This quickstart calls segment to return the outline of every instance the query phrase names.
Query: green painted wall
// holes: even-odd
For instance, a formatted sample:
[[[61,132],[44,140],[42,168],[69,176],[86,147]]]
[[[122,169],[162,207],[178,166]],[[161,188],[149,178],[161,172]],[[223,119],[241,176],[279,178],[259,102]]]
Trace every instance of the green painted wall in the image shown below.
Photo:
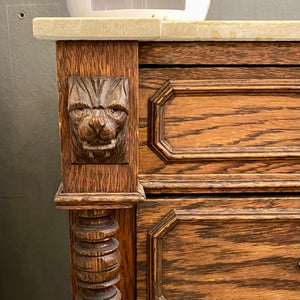
[[[32,18],[39,16],[66,16],[67,12],[64,0],[30,0],[0,0],[0,150],[0,267],[0,300],[70,300],[70,287],[68,225],[67,213],[55,210],[53,198],[60,180],[59,142],[57,100],[55,68],[55,46],[53,42],[39,41],[32,37]],[[208,16],[210,20],[233,19],[296,19],[300,20],[300,0],[213,0]],[[25,17],[20,19],[19,12],[25,12]]]

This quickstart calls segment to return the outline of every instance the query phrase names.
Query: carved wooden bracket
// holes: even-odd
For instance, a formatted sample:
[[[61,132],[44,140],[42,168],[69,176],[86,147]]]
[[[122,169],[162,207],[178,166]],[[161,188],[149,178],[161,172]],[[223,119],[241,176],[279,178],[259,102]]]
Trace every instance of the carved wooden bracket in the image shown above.
[[[129,108],[129,83],[127,78],[107,77],[72,77],[68,77],[68,86],[69,90],[68,99],[68,111],[70,123],[72,148],[73,152],[72,163],[82,164],[86,163],[115,164],[121,164],[128,163],[129,159],[128,150],[128,130]]]

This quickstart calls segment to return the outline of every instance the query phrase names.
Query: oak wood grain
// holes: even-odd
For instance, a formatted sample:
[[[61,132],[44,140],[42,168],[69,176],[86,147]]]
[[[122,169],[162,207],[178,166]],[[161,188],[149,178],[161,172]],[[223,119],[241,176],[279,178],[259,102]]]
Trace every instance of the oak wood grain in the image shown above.
[[[120,281],[116,285],[122,293],[122,299],[135,300],[136,288],[135,289],[136,275],[135,267],[136,245],[136,217],[135,208],[131,208],[127,209],[120,209],[112,211],[111,217],[117,221],[119,225],[119,229],[115,236],[119,243],[119,248],[121,255],[121,265],[119,270],[120,274]],[[73,234],[70,233],[70,251],[71,267],[72,289],[72,299],[75,299],[75,295],[79,292],[79,288],[76,282],[75,273],[73,266],[73,255],[74,251],[73,246],[75,242],[75,238]],[[77,211],[69,211],[70,227],[70,232],[77,219]]]
[[[144,201],[145,197],[143,186],[139,182],[138,187],[138,191],[134,193],[133,192],[129,193],[63,193],[62,183],[59,187],[54,199],[58,209],[73,210],[103,209],[122,209],[131,208],[135,204]]]
[[[122,294],[122,299],[135,300],[136,298],[136,211],[135,207],[129,209],[125,209],[115,210],[112,216],[119,224],[119,229],[115,237],[119,242],[119,248],[121,255],[120,280],[118,284],[116,285],[120,290]]]
[[[224,80],[219,79],[215,80],[193,80],[167,81],[149,100],[149,146],[167,163],[228,159],[252,160],[289,158],[300,159],[300,105],[300,80],[287,80],[281,79],[265,80],[248,80],[238,79]]]
[[[300,188],[300,175],[291,173],[285,174],[280,173],[274,174],[209,174],[187,175],[179,173],[181,174],[164,174],[160,175],[146,174],[139,176],[141,184],[142,184],[147,192],[152,194],[171,193],[238,193],[242,191],[246,193],[251,193],[255,192],[260,193],[264,193],[268,191],[275,192],[299,192]]]
[[[136,192],[137,188],[137,126],[138,114],[137,109],[138,85],[138,48],[136,42],[86,42],[72,41],[64,42],[57,42],[57,73],[59,97],[59,117],[60,121],[62,169],[64,192]],[[129,121],[129,164],[89,165],[80,165],[72,164],[70,130],[70,126],[67,107],[68,103],[68,86],[67,82],[69,76],[92,76],[115,77],[124,77],[129,79],[129,108],[130,112]]]
[[[71,286],[72,296],[72,300],[74,300],[79,291],[79,287],[77,284],[76,279],[76,275],[74,267],[74,245],[76,241],[75,239],[75,235],[73,233],[72,229],[77,219],[77,215],[75,211],[71,210],[69,212],[69,226],[70,246],[70,257],[71,277],[71,281],[72,285]]]
[[[268,211],[261,212],[256,211],[254,215],[243,215],[246,213],[241,211],[236,215],[227,215],[228,211],[220,216],[216,212],[212,214],[187,210],[176,212],[178,223],[175,228],[169,231],[162,239],[161,258],[161,270],[156,270],[162,277],[164,294],[165,298],[177,300],[184,299],[233,299],[285,299],[296,300],[299,296],[300,273],[298,267],[300,252],[300,215],[298,209],[292,213],[288,211],[268,215]]]
[[[300,42],[146,42],[139,44],[139,64],[170,65],[174,64],[193,65],[248,65],[286,65],[299,64],[300,58]]]
[[[61,149],[63,184],[63,193],[137,193],[137,154],[138,90],[138,51],[137,42],[92,42],[68,41],[66,42],[57,42],[57,72],[59,103],[59,115],[61,139]],[[129,109],[131,113],[129,117],[129,133],[128,137],[129,145],[129,164],[108,164],[104,165],[94,164],[77,165],[72,163],[70,131],[70,125],[68,113],[68,86],[67,82],[69,76],[96,76],[129,78]],[[120,246],[122,266],[120,273],[121,279],[119,286],[124,299],[133,300],[135,296],[135,282],[134,278],[135,270],[135,255],[133,243],[135,235],[134,218],[134,209],[125,209],[115,213],[116,220],[122,227],[116,236],[121,239]],[[75,272],[72,268],[73,300],[79,290],[75,280]],[[74,236],[71,232],[71,260],[74,265]],[[76,222],[78,213],[71,211],[70,216],[70,227]],[[92,205],[76,208],[87,209],[93,209]]]
[[[156,181],[156,176],[167,175],[175,185],[177,174],[178,177],[190,175],[194,176],[198,175],[239,174],[245,175],[252,174],[276,174],[278,186],[284,187],[284,182],[280,183],[280,176],[284,174],[283,178],[290,177],[293,182],[297,182],[297,177],[300,171],[300,159],[292,159],[288,160],[284,157],[275,160],[263,159],[255,161],[243,159],[193,162],[183,162],[179,164],[167,163],[153,151],[148,146],[149,115],[148,104],[150,98],[169,80],[215,81],[216,85],[218,81],[257,81],[270,83],[283,79],[292,83],[300,79],[300,67],[264,67],[260,66],[246,67],[197,67],[153,68],[149,67],[140,69],[140,112],[139,135],[139,172],[140,178],[147,175],[153,175],[152,180]],[[244,130],[251,134],[251,130],[257,130],[258,136],[267,127],[276,125],[277,131],[270,134],[270,142],[276,142],[276,135],[283,144],[288,143],[281,134],[281,127],[286,128],[293,135],[294,146],[299,148],[299,134],[297,129],[299,125],[299,96],[295,94],[286,102],[287,98],[283,95],[276,97],[276,91],[272,101],[262,93],[258,98],[250,93],[244,100],[237,97],[237,104],[240,100],[240,108],[244,107],[246,98],[253,105],[252,110],[257,112],[251,115],[251,109],[246,113],[250,116],[256,115],[256,122],[262,124],[245,125]],[[192,132],[187,140],[186,134],[180,135],[182,130],[189,133],[203,121],[196,119],[197,126],[189,127],[188,122],[179,121],[189,118],[189,114],[201,114],[200,98],[189,97],[184,101],[177,100],[177,105],[180,101],[180,106],[169,104],[172,109],[172,114],[176,114],[178,122],[171,122],[168,117],[169,126],[173,128],[171,137],[173,141],[182,145],[181,138],[189,145],[199,143],[204,146],[210,145],[210,138],[214,139],[216,135],[207,135],[207,143],[203,144],[204,142],[197,133]],[[218,102],[217,98],[213,98],[214,106],[220,105],[220,110],[216,109],[214,114],[223,115],[225,119],[230,115],[229,111],[234,108],[234,101],[223,106],[223,102]],[[292,114],[295,119],[292,123],[289,118],[285,105],[289,106],[288,101],[292,101]],[[282,102],[275,111],[269,106],[276,105],[275,98]],[[208,97],[204,108],[213,108]],[[271,108],[269,112],[258,111],[264,107]],[[222,139],[222,124],[220,124],[219,139]],[[144,181],[146,192],[148,192],[147,186],[153,185]],[[265,185],[266,190],[272,191],[272,186]],[[286,180],[291,189],[284,189],[281,191],[294,191]],[[191,104],[188,109],[184,107],[186,102]],[[264,141],[264,150],[268,142],[267,137]],[[282,117],[288,123],[280,124]],[[228,135],[236,126],[227,131]],[[226,143],[224,139],[221,143],[221,147]],[[207,152],[214,151],[209,146]],[[252,120],[241,120],[246,123]],[[210,126],[202,123],[205,128]],[[236,116],[232,114],[232,121]],[[269,117],[276,118],[269,121]],[[264,155],[268,157],[268,150]],[[219,116],[214,116],[217,121]],[[243,135],[243,129],[239,132]],[[210,191],[216,191],[213,187]]]
[[[274,142],[288,151],[294,147],[299,147],[299,112],[299,95],[270,88],[268,93],[261,92],[227,93],[227,100],[211,92],[208,98],[198,94],[174,98],[167,106],[165,113],[166,121],[165,137],[174,148],[200,148],[227,147],[223,133],[226,126],[226,141],[237,142],[236,135],[229,134],[236,129],[243,140],[238,143],[243,154],[246,148],[260,147],[265,156],[257,160],[240,159],[220,160],[183,160],[179,163],[167,163],[148,147],[148,101],[168,80],[189,81],[188,90],[197,81],[225,82],[258,81],[271,87],[282,78],[290,83],[300,79],[300,43],[283,42],[261,43],[202,43],[139,43],[140,76],[137,72],[137,42],[58,42],[57,47],[57,58],[62,144],[62,162],[64,181],[64,190],[68,193],[134,193],[137,189],[137,172],[148,193],[159,193],[298,192],[299,188],[300,161],[296,156],[287,158],[284,154],[272,159],[266,159],[271,152],[266,143]],[[149,300],[237,299],[246,300],[262,299],[266,294],[269,300],[287,299],[296,300],[300,280],[297,266],[300,255],[299,197],[286,195],[270,196],[253,196],[237,194],[208,196],[196,194],[192,195],[148,195],[148,201],[138,205],[136,225],[134,208],[114,211],[112,215],[121,226],[116,238],[120,241],[121,261],[121,280],[118,285],[125,300],[135,300],[135,230],[137,230],[137,300],[147,300],[147,283]],[[139,155],[140,167],[137,171],[136,147],[137,120],[130,119],[130,158],[128,166],[74,166],[71,160],[70,133],[66,107],[67,91],[67,77],[71,76],[112,76],[129,78],[131,111],[137,117],[137,102],[139,102]],[[210,129],[208,117],[204,122],[197,117],[204,110],[210,114],[214,124],[220,110],[223,119],[218,128]],[[247,108],[247,117],[234,126],[233,120],[250,102],[253,113]],[[79,204],[85,199],[77,196],[74,203],[80,209],[93,207]],[[202,133],[191,131],[192,127],[203,129],[208,136],[201,140]],[[76,222],[77,213],[72,211],[70,215],[70,227]],[[73,277],[73,297],[79,290]],[[245,140],[244,135],[257,134],[251,139]],[[100,198],[93,198],[96,204],[100,205]],[[140,97],[136,94],[138,81]],[[74,238],[71,234],[72,254]],[[160,236],[164,228],[169,228]],[[267,130],[267,135],[260,134]]]
[[[297,300],[299,293],[300,273],[298,265],[300,254],[300,198],[293,196],[272,197],[244,196],[238,195],[211,197],[197,195],[152,197],[138,206],[137,215],[137,286],[138,290],[137,299],[177,299],[216,299],[220,300],[231,299],[286,299]]]
[[[120,291],[115,285],[120,279],[119,269],[121,261],[121,256],[118,248],[119,242],[113,237],[116,233],[119,227],[118,223],[114,219],[110,217],[111,213],[109,210],[83,210],[78,213],[77,219],[72,228],[75,239],[73,261],[73,266],[76,276],[76,282],[80,287],[79,291],[75,298],[77,300],[101,299],[114,300],[121,300],[121,295]]]

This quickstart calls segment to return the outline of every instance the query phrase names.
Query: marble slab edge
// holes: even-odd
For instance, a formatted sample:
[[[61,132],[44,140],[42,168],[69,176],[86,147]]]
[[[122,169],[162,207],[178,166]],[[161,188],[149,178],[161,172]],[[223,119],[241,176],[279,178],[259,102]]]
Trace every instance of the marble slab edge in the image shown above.
[[[69,18],[35,18],[33,21],[33,34],[36,38],[44,40],[126,40],[149,41],[300,41],[300,21],[164,21],[159,19],[153,18]]]
[[[162,24],[161,40],[168,41],[175,41],[173,40],[186,41],[300,41],[300,21],[212,21],[192,22],[164,21]]]
[[[44,40],[137,40],[146,41],[159,40],[161,33],[161,23],[160,19],[151,18],[140,19],[142,18],[69,18],[37,18],[33,19],[33,34],[36,38]]]

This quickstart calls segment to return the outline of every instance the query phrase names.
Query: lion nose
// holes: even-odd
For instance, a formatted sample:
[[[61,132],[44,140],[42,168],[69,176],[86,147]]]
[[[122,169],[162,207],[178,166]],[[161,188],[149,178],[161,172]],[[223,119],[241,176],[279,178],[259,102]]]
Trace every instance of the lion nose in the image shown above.
[[[95,110],[93,114],[91,120],[90,118],[89,124],[97,133],[98,134],[103,127],[104,127],[105,123],[104,119],[103,114],[100,110]]]

